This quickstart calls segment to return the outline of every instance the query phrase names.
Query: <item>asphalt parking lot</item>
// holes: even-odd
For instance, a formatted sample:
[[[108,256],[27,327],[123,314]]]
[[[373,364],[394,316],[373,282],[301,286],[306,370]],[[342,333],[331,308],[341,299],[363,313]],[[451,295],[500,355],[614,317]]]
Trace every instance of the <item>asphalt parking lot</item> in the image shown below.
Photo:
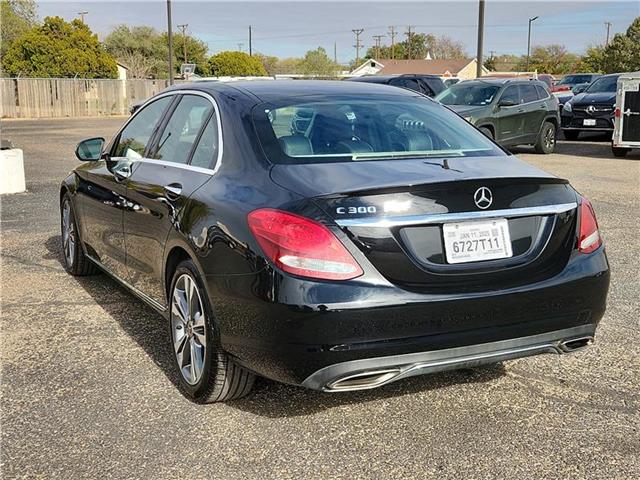
[[[391,479],[408,478],[541,479],[562,478],[625,479],[640,478],[640,160],[638,151],[624,159],[612,158],[608,142],[598,136],[559,144],[555,155],[536,155],[524,147],[516,152],[527,161],[566,178],[593,202],[611,261],[612,279],[608,310],[591,349],[569,356],[540,356],[477,369],[407,379],[370,392],[324,394],[262,380],[250,397],[226,404],[196,405],[183,398],[175,386],[165,324],[156,314],[105,276],[73,278],[63,271],[59,234],[58,187],[61,180],[76,164],[73,153],[76,142],[84,137],[113,134],[123,118],[2,121],[2,135],[24,149],[28,192],[2,197],[2,436],[1,459],[4,478],[274,478]]]

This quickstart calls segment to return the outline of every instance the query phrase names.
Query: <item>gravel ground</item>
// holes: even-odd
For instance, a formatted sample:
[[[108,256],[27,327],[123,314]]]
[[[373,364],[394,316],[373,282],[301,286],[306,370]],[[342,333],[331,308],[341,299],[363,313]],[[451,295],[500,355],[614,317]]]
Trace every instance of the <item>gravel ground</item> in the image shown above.
[[[57,198],[59,181],[77,164],[72,153],[76,142],[85,137],[112,134],[123,119],[2,121],[3,135],[24,149],[28,193],[2,197],[2,441],[1,462],[4,478],[279,478],[410,478],[539,479],[564,478],[623,479],[640,478],[640,349],[638,339],[640,311],[640,153],[614,160],[605,139],[593,138],[559,144],[556,155],[541,156],[519,148],[518,156],[567,179],[593,202],[607,246],[612,269],[609,307],[592,348],[570,356],[541,356],[478,369],[411,378],[373,391],[345,394],[324,394],[262,380],[251,397],[231,403],[199,406],[183,398],[176,389],[163,319],[103,275],[79,280],[66,274],[61,265]]]

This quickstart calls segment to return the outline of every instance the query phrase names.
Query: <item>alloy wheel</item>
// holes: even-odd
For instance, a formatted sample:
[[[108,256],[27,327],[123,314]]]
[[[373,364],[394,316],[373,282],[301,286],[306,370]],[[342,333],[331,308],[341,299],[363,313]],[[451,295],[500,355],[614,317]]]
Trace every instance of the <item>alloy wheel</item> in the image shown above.
[[[556,129],[551,126],[549,126],[546,130],[544,137],[544,140],[545,146],[548,150],[549,149],[553,148],[555,144],[555,130]]]
[[[206,356],[207,339],[204,309],[199,290],[194,279],[189,274],[182,274],[175,283],[172,294],[171,319],[172,340],[178,366],[185,381],[191,385],[197,384],[202,377]]]
[[[68,199],[63,202],[62,217],[62,239],[64,256],[68,267],[72,267],[73,265],[76,245],[76,237],[75,226],[71,210],[71,206]]]

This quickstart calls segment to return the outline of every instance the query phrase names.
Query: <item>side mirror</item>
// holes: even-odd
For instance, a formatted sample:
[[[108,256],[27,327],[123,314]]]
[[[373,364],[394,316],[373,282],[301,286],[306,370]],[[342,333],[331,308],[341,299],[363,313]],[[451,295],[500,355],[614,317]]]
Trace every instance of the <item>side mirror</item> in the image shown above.
[[[498,103],[498,107],[512,107],[518,105],[518,103],[512,100],[506,99],[501,99]]]
[[[105,139],[101,137],[96,137],[83,140],[77,146],[75,152],[77,158],[82,161],[95,161],[100,160],[102,151],[105,141]]]
[[[584,85],[579,85],[571,89],[575,96],[576,95],[583,92],[586,88],[588,86]]]

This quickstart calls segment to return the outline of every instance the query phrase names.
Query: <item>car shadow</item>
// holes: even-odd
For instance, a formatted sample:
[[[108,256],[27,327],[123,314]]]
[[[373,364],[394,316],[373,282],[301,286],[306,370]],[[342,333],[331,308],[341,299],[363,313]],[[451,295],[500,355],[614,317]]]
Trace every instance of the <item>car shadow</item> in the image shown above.
[[[408,378],[375,389],[356,392],[328,393],[314,391],[300,387],[284,384],[259,377],[251,394],[243,399],[226,402],[228,406],[257,415],[274,418],[302,416],[349,404],[364,403],[425,392],[460,384],[489,382],[506,374],[504,366],[499,363],[479,367]],[[174,385],[178,396],[179,380],[173,362],[173,353],[170,345],[168,328],[163,317],[134,296],[118,283],[105,274],[73,278],[107,314],[116,320],[121,328],[136,342]],[[46,258],[64,262],[59,234],[49,238],[44,244],[48,252]]]

